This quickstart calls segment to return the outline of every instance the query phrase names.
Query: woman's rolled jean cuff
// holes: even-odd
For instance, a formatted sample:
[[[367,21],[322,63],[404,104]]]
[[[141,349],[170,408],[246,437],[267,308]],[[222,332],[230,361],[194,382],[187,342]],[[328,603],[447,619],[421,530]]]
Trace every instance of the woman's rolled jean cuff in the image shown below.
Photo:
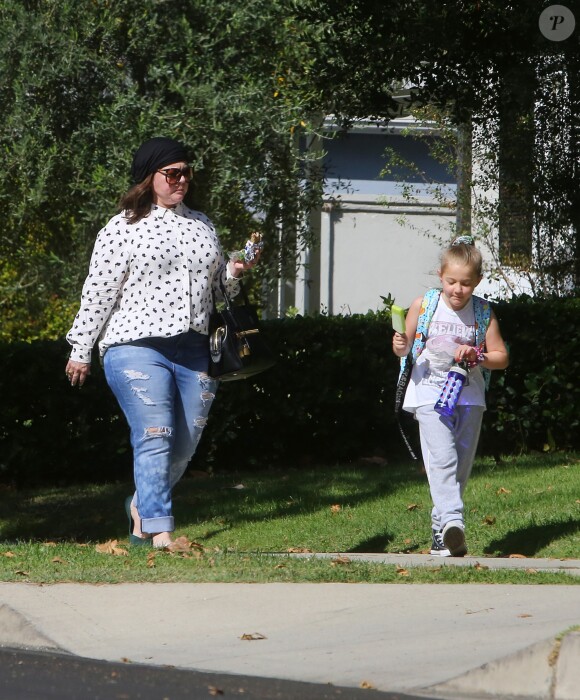
[[[161,516],[163,517],[150,518],[141,520],[141,526],[142,532],[150,534],[165,532],[174,532],[174,520],[173,516]]]

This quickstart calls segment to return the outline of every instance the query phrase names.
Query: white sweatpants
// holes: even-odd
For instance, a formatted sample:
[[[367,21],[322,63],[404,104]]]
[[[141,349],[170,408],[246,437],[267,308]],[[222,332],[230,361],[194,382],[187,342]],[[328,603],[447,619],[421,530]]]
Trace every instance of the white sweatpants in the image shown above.
[[[452,422],[434,411],[433,406],[424,406],[416,409],[415,417],[419,424],[422,454],[427,475],[433,504],[432,515],[432,528],[440,532],[450,521],[463,526],[464,515],[463,493],[470,475],[478,444],[484,410],[484,406],[473,406],[463,405],[456,408],[455,420]]]

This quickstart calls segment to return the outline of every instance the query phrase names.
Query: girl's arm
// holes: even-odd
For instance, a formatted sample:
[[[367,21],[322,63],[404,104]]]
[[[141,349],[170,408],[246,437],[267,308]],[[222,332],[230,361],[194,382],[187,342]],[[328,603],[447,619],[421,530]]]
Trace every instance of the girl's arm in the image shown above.
[[[455,356],[455,361],[465,361],[478,364],[484,368],[492,370],[495,369],[505,369],[509,363],[509,355],[501,334],[498,321],[492,310],[488,328],[486,332],[485,341],[485,351],[482,356],[476,347],[465,345],[458,346]]]
[[[486,334],[486,349],[484,353],[484,360],[481,366],[487,369],[505,369],[509,364],[509,355],[500,331],[499,324],[494,312],[492,311],[489,325]]]
[[[411,349],[415,335],[422,301],[422,297],[417,297],[412,303],[408,311],[406,318],[406,327],[404,335],[395,331],[392,342],[394,354],[399,357],[403,357],[407,355]]]

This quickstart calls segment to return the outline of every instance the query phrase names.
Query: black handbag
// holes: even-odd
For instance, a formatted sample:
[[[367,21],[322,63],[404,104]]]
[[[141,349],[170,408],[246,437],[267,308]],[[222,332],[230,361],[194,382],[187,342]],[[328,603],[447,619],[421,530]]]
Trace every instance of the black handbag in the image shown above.
[[[231,381],[245,379],[268,369],[275,364],[275,359],[260,330],[258,317],[254,306],[250,305],[246,291],[240,282],[240,291],[244,304],[233,304],[222,284],[221,290],[224,302],[223,308],[218,310],[214,301],[214,310],[210,316],[209,329],[210,359],[208,375],[222,381]]]

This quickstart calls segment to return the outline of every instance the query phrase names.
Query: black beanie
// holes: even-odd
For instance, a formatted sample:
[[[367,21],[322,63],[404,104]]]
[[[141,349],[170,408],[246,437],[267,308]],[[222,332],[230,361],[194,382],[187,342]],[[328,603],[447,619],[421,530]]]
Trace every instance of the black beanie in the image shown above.
[[[155,172],[164,166],[174,163],[181,162],[188,162],[189,158],[185,147],[180,143],[172,139],[163,137],[155,137],[142,144],[137,150],[134,156],[131,171],[131,176],[134,184],[140,183],[151,173]]]

